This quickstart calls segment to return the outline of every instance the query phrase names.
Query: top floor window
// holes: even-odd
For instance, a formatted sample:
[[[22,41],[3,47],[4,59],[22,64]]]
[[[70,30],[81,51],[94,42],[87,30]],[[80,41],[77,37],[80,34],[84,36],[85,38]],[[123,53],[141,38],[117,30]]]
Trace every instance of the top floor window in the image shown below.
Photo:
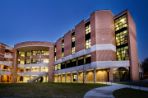
[[[90,23],[91,22],[87,23],[86,22],[85,29],[86,34],[90,33],[91,32],[91,28]]]
[[[125,14],[124,16],[122,16],[119,18],[115,20],[115,31],[117,31],[125,27],[127,27],[127,19]]]

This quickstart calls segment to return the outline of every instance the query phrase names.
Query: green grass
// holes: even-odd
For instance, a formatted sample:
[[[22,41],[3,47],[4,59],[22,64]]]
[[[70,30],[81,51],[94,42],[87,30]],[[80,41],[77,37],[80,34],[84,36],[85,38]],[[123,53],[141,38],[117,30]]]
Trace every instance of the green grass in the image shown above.
[[[29,83],[31,84],[0,84],[0,98],[83,98],[84,94],[88,91],[94,88],[98,87],[105,86],[104,84],[87,84],[69,83],[65,84],[67,83],[31,83],[33,84]]]
[[[148,87],[148,81],[138,81],[136,82],[118,82],[121,84],[131,85],[144,87]]]
[[[130,89],[132,88],[122,88],[124,89],[120,89],[113,92],[113,94],[115,97],[116,98],[148,98],[148,92],[140,90]]]

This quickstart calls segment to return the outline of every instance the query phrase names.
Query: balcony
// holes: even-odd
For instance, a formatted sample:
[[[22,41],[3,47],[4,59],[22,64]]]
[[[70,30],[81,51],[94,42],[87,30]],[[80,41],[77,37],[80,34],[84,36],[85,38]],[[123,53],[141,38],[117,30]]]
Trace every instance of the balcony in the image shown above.
[[[18,67],[24,68],[25,67],[41,67],[39,66],[43,67],[47,67],[49,64],[50,63],[34,63],[36,64],[33,63],[31,64],[18,64]]]
[[[0,75],[10,75],[12,73],[10,71],[6,70],[0,70]]]
[[[12,66],[12,61],[0,61],[0,65]]]
[[[90,64],[86,64],[74,67],[68,68],[63,69],[54,71],[55,74],[60,74],[70,72],[71,72],[86,71],[91,69],[95,69],[93,68],[97,69],[101,69],[114,68],[125,67],[129,67],[130,65],[129,61],[128,60],[126,61],[101,61],[91,62]]]
[[[21,72],[19,73],[18,74],[18,75],[23,76],[43,76],[48,74],[48,72]]]
[[[4,56],[4,58],[13,58],[12,54],[5,53]]]

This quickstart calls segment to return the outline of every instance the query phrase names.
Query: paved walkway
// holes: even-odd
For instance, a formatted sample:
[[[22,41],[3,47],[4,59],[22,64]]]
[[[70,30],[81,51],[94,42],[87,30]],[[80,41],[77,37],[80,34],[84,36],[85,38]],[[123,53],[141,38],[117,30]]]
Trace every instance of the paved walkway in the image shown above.
[[[137,89],[141,90],[148,91],[148,88],[146,87],[133,86],[120,84],[112,83],[105,83],[111,86],[109,86],[96,88],[89,91],[85,94],[84,98],[114,98],[113,94],[112,96],[113,91],[123,88],[130,88]]]

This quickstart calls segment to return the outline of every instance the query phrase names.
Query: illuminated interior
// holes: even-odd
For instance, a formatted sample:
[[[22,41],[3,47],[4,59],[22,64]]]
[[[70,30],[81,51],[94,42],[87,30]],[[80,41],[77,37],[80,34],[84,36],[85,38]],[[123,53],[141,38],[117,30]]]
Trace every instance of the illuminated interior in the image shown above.
[[[128,34],[127,25],[128,27],[127,23],[127,19],[126,15],[124,15],[120,17],[115,20],[115,28],[116,42],[116,46],[117,50],[116,54],[117,56],[117,60],[129,60],[129,54],[128,39]]]

